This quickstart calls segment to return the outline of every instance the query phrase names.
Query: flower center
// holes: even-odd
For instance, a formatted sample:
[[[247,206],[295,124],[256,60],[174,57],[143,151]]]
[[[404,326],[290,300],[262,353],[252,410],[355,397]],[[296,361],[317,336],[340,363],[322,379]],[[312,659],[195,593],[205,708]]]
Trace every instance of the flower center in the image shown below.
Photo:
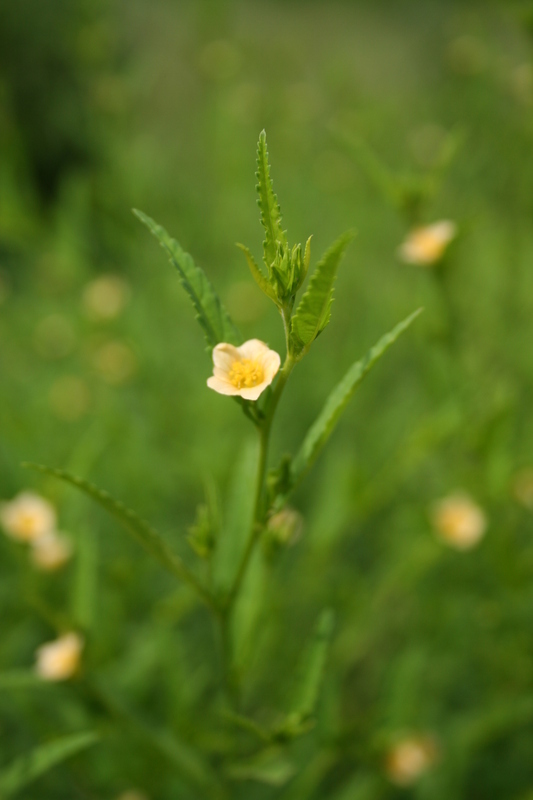
[[[34,513],[30,512],[20,512],[17,524],[21,534],[31,535],[35,530],[37,521]]]
[[[262,365],[256,361],[244,358],[239,361],[235,361],[232,366],[228,376],[231,383],[238,389],[255,387],[264,381],[264,371]]]
[[[430,262],[440,257],[444,250],[445,242],[436,236],[434,232],[422,230],[415,235],[415,245],[419,250],[422,257]]]

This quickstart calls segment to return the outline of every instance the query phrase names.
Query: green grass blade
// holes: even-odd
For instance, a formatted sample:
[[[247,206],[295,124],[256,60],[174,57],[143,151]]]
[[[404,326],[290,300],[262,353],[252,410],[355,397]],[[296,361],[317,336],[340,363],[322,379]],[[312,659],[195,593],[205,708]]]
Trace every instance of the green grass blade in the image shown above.
[[[296,355],[300,357],[329,322],[333,297],[333,289],[340,261],[347,246],[355,234],[352,230],[341,236],[327,251],[317,266],[312,276],[308,287],[299,304],[291,322],[292,340]]]
[[[334,626],[334,615],[330,609],[325,609],[318,619],[312,639],[303,655],[295,687],[290,704],[290,714],[298,716],[299,720],[303,721],[311,717],[315,710],[322,682],[327,654]]]
[[[261,214],[261,222],[265,231],[264,252],[264,259],[268,270],[275,260],[277,251],[277,241],[286,243],[286,238],[281,226],[281,213],[277,198],[273,190],[266,140],[266,134],[264,130],[260,134],[257,150],[257,169],[256,176],[258,180],[257,189],[259,196],[258,203]]]
[[[183,250],[176,240],[172,239],[164,228],[142,212],[134,209],[134,213],[147,227],[159,242],[168,255],[171,262],[178,271],[182,285],[188,294],[197,313],[197,318],[204,332],[209,349],[221,342],[227,342],[237,345],[242,344],[242,337],[217,295],[211,283],[202,269],[196,266],[191,256]]]
[[[341,381],[333,390],[326,401],[322,411],[309,430],[301,447],[291,464],[291,487],[295,486],[313,463],[324,445],[332,433],[339,419],[356,390],[365,376],[386,351],[412,323],[423,309],[418,309],[380,339],[375,346],[370,349],[364,358],[352,365]]]
[[[19,758],[9,766],[0,772],[0,797],[7,798],[12,796],[34,780],[71,756],[95,744],[99,738],[98,733],[87,731],[60,738],[36,748],[29,753]]]
[[[26,463],[22,466],[53,476],[69,483],[87,494],[120,522],[126,531],[148,552],[170,572],[193,587],[200,595],[204,601],[211,605],[211,598],[179,556],[173,553],[161,535],[145,521],[119,501],[115,500],[105,491],[101,490],[93,484],[66,471],[32,463]]]

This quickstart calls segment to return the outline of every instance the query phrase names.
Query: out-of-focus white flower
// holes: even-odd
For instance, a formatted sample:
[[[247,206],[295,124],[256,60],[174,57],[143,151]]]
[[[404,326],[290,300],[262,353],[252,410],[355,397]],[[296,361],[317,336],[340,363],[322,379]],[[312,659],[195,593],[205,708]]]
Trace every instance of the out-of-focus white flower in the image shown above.
[[[70,632],[38,648],[36,655],[36,672],[43,680],[52,681],[62,681],[71,677],[78,671],[84,642],[80,635],[74,632]]]
[[[513,495],[518,502],[525,507],[533,511],[533,468],[529,467],[523,469],[514,476],[512,487]]]
[[[55,529],[56,525],[56,513],[54,507],[44,498],[32,492],[26,491],[18,494],[13,500],[3,503],[0,507],[0,521],[6,534],[15,539],[25,542],[32,542]]]
[[[431,510],[431,518],[436,531],[440,538],[452,547],[461,550],[467,550],[475,546],[482,538],[486,530],[488,522],[484,511],[465,493],[457,492],[435,503]]]
[[[403,243],[399,246],[398,253],[401,260],[407,263],[423,266],[430,266],[441,259],[448,245],[456,235],[457,227],[455,223],[449,220],[443,220],[423,227],[418,227],[411,230]]]
[[[54,571],[60,568],[69,560],[72,555],[73,549],[71,541],[65,536],[52,531],[50,531],[31,542],[32,559],[35,566],[44,571]]]
[[[227,343],[221,343],[216,346],[213,351],[214,374],[207,381],[208,387],[221,394],[236,396],[255,401],[272,382],[280,367],[280,357],[278,353],[269,349],[267,345],[256,339],[252,339],[237,347]]]
[[[83,306],[87,316],[95,320],[108,320],[116,318],[122,311],[127,303],[131,294],[129,285],[123,278],[112,274],[107,274],[99,277],[87,284],[83,293]]]
[[[385,770],[390,780],[398,786],[408,786],[414,784],[433,764],[437,757],[437,748],[433,739],[429,736],[414,736],[397,741],[390,749],[386,757]]]

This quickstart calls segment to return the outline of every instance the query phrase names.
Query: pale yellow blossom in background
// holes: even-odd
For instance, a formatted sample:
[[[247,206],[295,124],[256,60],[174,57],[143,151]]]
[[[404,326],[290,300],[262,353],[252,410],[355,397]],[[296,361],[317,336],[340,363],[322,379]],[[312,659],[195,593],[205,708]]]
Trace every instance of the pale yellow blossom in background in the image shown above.
[[[442,220],[429,225],[412,229],[397,251],[401,260],[407,263],[424,266],[430,266],[441,259],[448,245],[456,235],[457,229],[455,223],[449,220]]]
[[[118,275],[108,274],[99,277],[87,284],[83,292],[83,305],[86,315],[92,320],[110,320],[119,316],[129,300],[131,292],[129,284]]]
[[[32,492],[26,491],[18,494],[13,500],[3,503],[0,507],[0,522],[6,534],[15,539],[25,542],[31,542],[55,529],[56,525],[56,513],[54,508],[47,500]]]
[[[516,474],[513,481],[512,489],[514,497],[520,504],[533,511],[533,468],[529,467],[530,468],[525,468]]]
[[[272,382],[280,367],[280,357],[278,353],[269,349],[267,345],[256,339],[252,339],[237,347],[227,343],[220,343],[213,349],[213,358],[214,368],[213,375],[208,379],[207,384],[213,390],[221,394],[241,397],[248,400],[257,400],[261,394]]]
[[[31,547],[32,561],[37,568],[42,570],[51,572],[61,568],[68,561],[72,555],[73,549],[71,541],[65,536],[54,531],[51,531],[42,535],[31,543]]]
[[[400,740],[390,748],[386,758],[385,767],[387,775],[392,782],[400,786],[409,786],[415,783],[434,763],[437,757],[437,748],[433,739],[429,736],[414,736]]]
[[[38,648],[36,655],[36,673],[45,681],[60,681],[65,680],[73,676],[79,668],[82,650],[84,645],[83,640],[77,633],[70,632]]]
[[[432,522],[439,537],[449,545],[460,550],[467,550],[477,545],[485,533],[488,522],[484,511],[465,493],[458,492],[444,498],[433,505],[431,512]]]

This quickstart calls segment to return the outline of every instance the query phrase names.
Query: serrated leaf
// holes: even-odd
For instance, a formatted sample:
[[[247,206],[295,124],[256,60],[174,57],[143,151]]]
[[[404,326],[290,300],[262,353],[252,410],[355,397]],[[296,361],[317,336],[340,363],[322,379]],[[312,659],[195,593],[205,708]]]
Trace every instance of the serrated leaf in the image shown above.
[[[197,318],[204,332],[207,343],[210,348],[221,342],[227,342],[237,345],[242,343],[242,337],[220,300],[209,280],[202,269],[196,266],[191,256],[183,250],[177,241],[170,237],[166,230],[152,219],[139,210],[133,209],[134,213],[147,227],[156,238],[167,253],[171,262],[178,271],[181,283],[189,296],[197,313]]]
[[[286,244],[286,238],[281,226],[281,213],[277,198],[273,190],[266,140],[266,134],[263,129],[259,138],[257,152],[257,171],[256,176],[258,180],[257,189],[259,196],[258,203],[261,214],[261,222],[265,231],[264,252],[265,264],[269,270],[276,258],[277,252],[277,241]]]
[[[316,337],[325,327],[329,322],[333,297],[333,288],[339,264],[346,247],[355,235],[353,231],[349,231],[341,236],[327,251],[317,266],[311,278],[309,285],[298,306],[291,323],[292,338],[297,357],[303,354]]]
[[[333,612],[329,609],[325,609],[321,614],[317,622],[312,639],[302,657],[296,682],[290,705],[290,715],[297,715],[299,720],[306,720],[314,713],[322,681],[327,653],[333,631],[334,619]]]
[[[276,303],[276,294],[273,288],[262,273],[249,249],[244,244],[237,243],[237,247],[241,249],[245,256],[250,270],[256,282],[262,291],[271,299]]]
[[[0,772],[0,797],[7,798],[12,796],[34,780],[71,756],[95,744],[99,739],[98,734],[92,731],[87,731],[62,737],[36,748],[27,754],[19,758],[9,766]]]
[[[339,419],[356,390],[365,376],[386,351],[411,324],[423,310],[418,309],[380,339],[375,346],[370,349],[364,358],[352,365],[341,381],[333,390],[329,396],[320,414],[309,430],[299,451],[291,463],[291,482],[292,488],[296,485],[315,460],[318,454],[332,433]]]
[[[148,552],[170,572],[193,587],[207,603],[211,605],[211,598],[179,556],[172,552],[168,545],[159,533],[130,509],[121,502],[116,500],[107,492],[101,490],[93,484],[66,471],[32,463],[26,463],[22,466],[53,476],[69,483],[87,494],[120,522],[127,532]]]

